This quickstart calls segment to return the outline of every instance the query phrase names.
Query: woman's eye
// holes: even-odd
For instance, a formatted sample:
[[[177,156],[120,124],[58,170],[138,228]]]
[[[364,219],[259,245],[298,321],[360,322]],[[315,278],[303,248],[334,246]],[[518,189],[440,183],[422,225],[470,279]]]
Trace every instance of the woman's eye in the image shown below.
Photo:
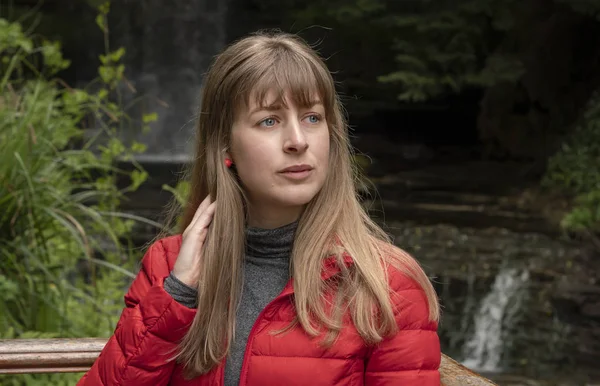
[[[275,125],[276,124],[276,120],[273,118],[266,118],[265,120],[261,121],[260,125],[262,126],[271,127]]]
[[[310,123],[315,124],[319,122],[320,121],[320,117],[317,115],[313,115],[315,114],[308,116],[308,119]]]

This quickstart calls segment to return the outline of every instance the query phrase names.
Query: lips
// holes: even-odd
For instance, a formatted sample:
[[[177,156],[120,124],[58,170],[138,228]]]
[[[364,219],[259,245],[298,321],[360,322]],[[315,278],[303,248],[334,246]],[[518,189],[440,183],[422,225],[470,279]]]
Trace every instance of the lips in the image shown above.
[[[313,169],[310,165],[307,165],[304,164],[300,165],[294,165],[286,168],[280,171],[282,173],[297,173],[309,171]]]

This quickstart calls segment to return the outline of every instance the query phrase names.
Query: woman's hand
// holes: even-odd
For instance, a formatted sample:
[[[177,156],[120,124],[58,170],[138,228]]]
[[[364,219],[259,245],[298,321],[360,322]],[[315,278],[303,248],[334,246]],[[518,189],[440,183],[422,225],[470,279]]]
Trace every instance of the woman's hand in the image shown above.
[[[182,243],[181,248],[172,272],[176,278],[185,284],[193,288],[197,287],[199,278],[202,260],[203,248],[206,238],[208,232],[208,228],[212,220],[216,207],[215,202],[211,202],[210,196],[207,196],[198,208],[192,220],[182,235]]]

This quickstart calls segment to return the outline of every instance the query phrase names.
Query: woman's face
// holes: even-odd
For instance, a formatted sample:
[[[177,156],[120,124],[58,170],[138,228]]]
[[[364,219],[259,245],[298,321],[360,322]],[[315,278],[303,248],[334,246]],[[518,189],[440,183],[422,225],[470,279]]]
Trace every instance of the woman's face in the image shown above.
[[[242,109],[238,113],[232,129],[232,141],[229,154],[235,165],[249,202],[250,225],[266,228],[274,228],[297,220],[306,204],[318,193],[324,184],[327,175],[330,144],[328,125],[325,119],[324,107],[318,99],[314,99],[314,105],[307,108],[296,106],[286,92],[284,96],[285,106],[277,101],[277,93],[271,91],[266,95],[265,106],[261,107],[252,98],[248,107]]]

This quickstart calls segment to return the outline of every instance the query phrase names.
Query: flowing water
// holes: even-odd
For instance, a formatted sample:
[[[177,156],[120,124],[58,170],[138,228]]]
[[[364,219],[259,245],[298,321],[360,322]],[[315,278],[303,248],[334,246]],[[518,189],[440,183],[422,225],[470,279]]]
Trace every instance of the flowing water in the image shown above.
[[[476,311],[473,315],[473,332],[464,345],[463,350],[462,363],[466,366],[479,372],[485,372],[498,373],[502,371],[501,361],[504,348],[510,338],[506,331],[508,326],[513,325],[522,311],[523,304],[522,300],[529,277],[529,272],[525,270],[520,271],[515,268],[503,268],[497,275],[490,291],[481,301]]]
[[[131,138],[147,144],[147,151],[137,159],[170,162],[180,162],[186,159],[193,149],[189,140],[193,136],[194,120],[199,103],[202,79],[213,58],[226,44],[226,17],[229,0],[143,0],[121,0],[111,4],[110,18],[112,46],[126,48],[125,62],[128,79],[138,92],[134,95],[124,90],[127,104],[142,95],[144,99],[137,101],[130,113],[135,116],[141,112],[157,112],[158,120],[151,124],[151,130],[145,134],[138,129],[129,132]]]

